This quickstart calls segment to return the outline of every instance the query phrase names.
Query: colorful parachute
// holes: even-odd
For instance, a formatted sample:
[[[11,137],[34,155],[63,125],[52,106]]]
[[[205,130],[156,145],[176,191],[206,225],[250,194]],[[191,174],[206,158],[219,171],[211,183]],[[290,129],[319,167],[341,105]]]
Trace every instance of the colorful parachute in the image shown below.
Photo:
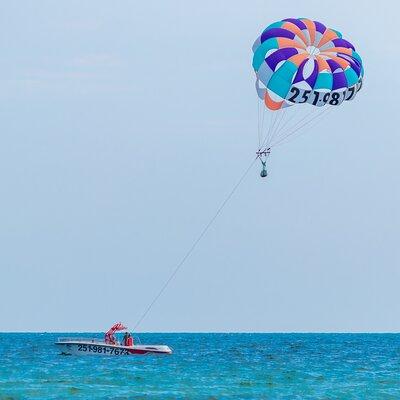
[[[352,100],[361,88],[364,72],[361,58],[351,43],[343,38],[340,32],[328,28],[319,22],[304,18],[289,18],[269,25],[256,40],[253,46],[253,65],[256,75],[256,87],[258,95],[269,110],[279,110],[297,104],[306,103],[319,107],[328,104],[334,106],[340,105],[343,101]]]

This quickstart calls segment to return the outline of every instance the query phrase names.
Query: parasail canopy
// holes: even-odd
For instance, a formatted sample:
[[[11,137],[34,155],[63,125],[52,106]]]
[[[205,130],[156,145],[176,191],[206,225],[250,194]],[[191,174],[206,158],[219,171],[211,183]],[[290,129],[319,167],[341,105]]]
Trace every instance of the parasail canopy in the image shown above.
[[[343,103],[354,99],[362,87],[364,74],[363,62],[352,43],[345,39],[339,31],[328,28],[322,23],[305,18],[288,18],[271,24],[264,29],[254,43],[252,65],[255,72],[258,100],[258,157],[262,160],[267,158],[272,147],[286,143],[293,138],[306,126],[310,129],[318,120]],[[299,106],[307,103],[310,107]]]
[[[289,18],[274,23],[268,26],[255,41],[253,47],[253,66],[256,76],[256,87],[258,95],[264,102],[267,108],[274,111],[298,104],[307,103],[317,107],[321,107],[327,104],[337,106],[344,101],[352,100],[361,88],[364,72],[362,60],[352,43],[343,38],[341,33],[333,29],[327,28],[323,23],[304,18]]]

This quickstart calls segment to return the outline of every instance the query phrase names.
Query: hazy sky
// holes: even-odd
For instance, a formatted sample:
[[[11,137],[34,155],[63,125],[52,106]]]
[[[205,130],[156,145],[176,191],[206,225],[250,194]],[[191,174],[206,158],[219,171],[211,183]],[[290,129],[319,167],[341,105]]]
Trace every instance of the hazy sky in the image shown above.
[[[103,330],[119,319],[132,327],[251,160],[257,147],[257,110],[250,48],[263,26],[286,17],[310,17],[343,32],[363,57],[366,71],[365,85],[356,100],[332,112],[312,131],[271,154],[268,180],[259,179],[259,166],[254,168],[200,245],[141,326],[141,331],[400,331],[400,255],[399,104],[400,88],[397,19],[400,9],[398,1],[365,2],[360,0],[343,7],[320,1],[150,1],[35,0],[3,3],[0,18],[0,330]]]

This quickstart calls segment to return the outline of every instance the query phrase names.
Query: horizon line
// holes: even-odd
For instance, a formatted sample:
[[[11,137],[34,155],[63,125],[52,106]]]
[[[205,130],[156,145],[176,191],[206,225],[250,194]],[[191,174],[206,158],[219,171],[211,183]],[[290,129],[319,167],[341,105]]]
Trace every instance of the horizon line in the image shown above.
[[[400,334],[400,331],[143,331],[141,332],[133,332],[136,334]],[[75,333],[80,334],[85,333],[89,333],[96,334],[103,333],[106,331],[79,331],[71,330],[73,331],[58,330],[52,331],[48,330],[40,331],[1,331],[0,329],[0,334],[24,334],[28,333],[35,334],[48,334]]]

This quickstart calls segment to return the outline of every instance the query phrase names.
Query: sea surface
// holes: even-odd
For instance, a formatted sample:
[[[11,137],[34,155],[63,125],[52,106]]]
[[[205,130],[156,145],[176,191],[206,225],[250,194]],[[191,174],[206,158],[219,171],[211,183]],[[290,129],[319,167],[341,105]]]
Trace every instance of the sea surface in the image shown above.
[[[190,334],[186,333],[142,334],[140,338],[143,344],[166,344],[174,348],[174,355],[156,356],[62,356],[54,343],[58,336],[102,337],[101,334],[44,334],[0,333],[0,399],[232,399],[400,399],[400,334]]]

